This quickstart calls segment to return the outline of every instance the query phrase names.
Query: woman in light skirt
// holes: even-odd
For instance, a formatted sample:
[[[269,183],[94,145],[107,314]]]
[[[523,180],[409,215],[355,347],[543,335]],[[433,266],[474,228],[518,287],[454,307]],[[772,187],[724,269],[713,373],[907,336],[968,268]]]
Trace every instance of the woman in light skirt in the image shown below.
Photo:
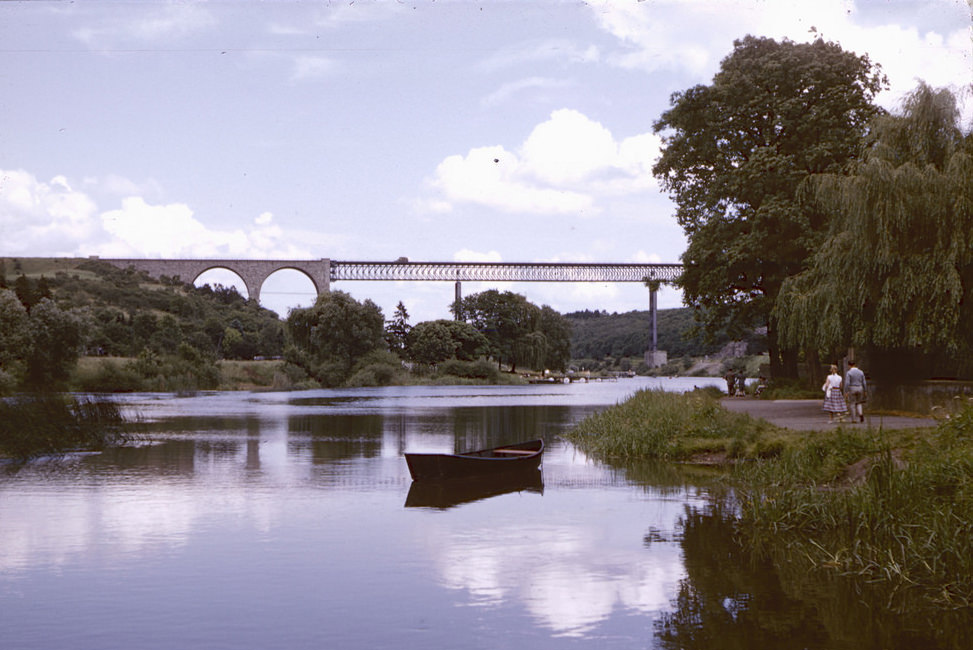
[[[842,384],[842,378],[836,365],[831,365],[829,374],[822,387],[825,393],[825,397],[823,406],[823,410],[829,413],[829,422],[843,422],[847,412],[847,408],[841,388]]]

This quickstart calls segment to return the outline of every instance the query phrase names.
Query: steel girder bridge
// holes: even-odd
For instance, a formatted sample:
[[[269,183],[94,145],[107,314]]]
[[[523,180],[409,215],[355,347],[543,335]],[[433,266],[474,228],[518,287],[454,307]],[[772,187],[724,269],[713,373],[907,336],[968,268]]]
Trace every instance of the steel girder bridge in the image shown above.
[[[617,263],[513,263],[491,262],[410,262],[404,258],[394,262],[330,261],[330,280],[451,281],[455,282],[455,303],[462,299],[461,282],[466,281],[525,282],[637,282],[646,284],[650,291],[651,335],[651,348],[646,353],[646,362],[651,366],[663,365],[665,354],[660,358],[657,353],[657,291],[660,284],[676,282],[684,267],[679,264]]]
[[[568,282],[649,282],[671,283],[677,279],[682,270],[682,264],[616,263],[512,263],[490,262],[411,262],[404,260],[392,262],[341,261],[330,260],[330,280],[335,281],[347,280],[440,281]]]

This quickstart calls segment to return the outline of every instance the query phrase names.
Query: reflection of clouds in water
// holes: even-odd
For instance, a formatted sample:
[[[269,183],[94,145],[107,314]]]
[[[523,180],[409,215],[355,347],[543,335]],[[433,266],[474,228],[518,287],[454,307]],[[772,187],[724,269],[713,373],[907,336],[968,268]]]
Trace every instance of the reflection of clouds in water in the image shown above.
[[[179,489],[160,489],[156,486],[150,489],[128,491],[124,494],[112,493],[94,497],[90,494],[36,494],[7,496],[0,511],[0,562],[0,571],[22,569],[40,565],[61,566],[76,556],[109,550],[111,555],[135,554],[160,546],[175,547],[183,544],[199,515],[198,506],[190,494],[181,493]]]
[[[84,485],[56,486],[36,491],[4,493],[0,498],[0,572],[22,570],[38,566],[62,566],[80,556],[100,554],[109,559],[183,547],[192,535],[213,521],[242,520],[259,532],[266,533],[275,527],[282,514],[272,501],[264,498],[260,482],[253,486],[258,490],[242,490],[237,479],[246,464],[246,445],[242,445],[229,457],[216,458],[213,454],[198,453],[194,460],[194,474],[186,479],[148,475],[129,477],[130,483],[100,486]],[[258,479],[264,484],[293,483],[303,481],[307,470],[278,465],[286,460],[286,444],[273,441],[261,445],[261,466]]]
[[[627,532],[614,534],[580,525],[523,525],[512,523],[499,527],[484,527],[451,536],[444,531],[445,537],[437,540],[441,577],[446,587],[467,592],[473,605],[495,606],[516,598],[539,623],[561,636],[583,636],[617,609],[637,613],[649,613],[667,609],[684,574],[678,544],[657,543],[648,548],[642,546],[637,523],[622,526]]]

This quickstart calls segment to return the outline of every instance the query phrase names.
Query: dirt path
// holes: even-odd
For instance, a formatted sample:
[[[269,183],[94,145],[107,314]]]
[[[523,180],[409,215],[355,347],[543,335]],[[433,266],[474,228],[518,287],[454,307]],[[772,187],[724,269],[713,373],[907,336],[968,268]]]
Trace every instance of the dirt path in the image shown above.
[[[748,414],[756,418],[762,418],[778,426],[801,431],[821,431],[837,426],[828,422],[828,414],[822,410],[822,400],[764,400],[747,397],[725,398],[720,401],[727,410]],[[939,423],[931,418],[908,417],[870,414],[866,407],[864,424],[846,422],[845,426],[867,427],[893,429],[928,427],[935,427]]]

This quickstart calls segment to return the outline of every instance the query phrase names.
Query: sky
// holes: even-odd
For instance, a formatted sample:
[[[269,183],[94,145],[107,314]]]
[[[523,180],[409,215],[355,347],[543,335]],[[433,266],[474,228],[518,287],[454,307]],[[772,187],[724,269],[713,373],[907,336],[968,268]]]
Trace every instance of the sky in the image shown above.
[[[959,93],[966,127],[973,123],[971,17],[965,0],[699,0],[432,2],[312,2],[33,0],[0,2],[0,257],[63,256],[293,259],[546,262],[679,262],[687,243],[671,202],[650,172],[661,146],[652,124],[667,109],[672,94],[711,80],[736,40],[749,34],[806,43],[820,36],[880,64],[890,83],[877,102],[893,111],[919,80]],[[514,291],[564,313],[587,308],[619,312],[648,309],[648,290],[638,284],[464,283],[463,295],[489,288]],[[402,301],[414,322],[447,317],[454,286],[435,282],[336,282],[331,287],[377,303],[388,319]],[[280,272],[263,284],[260,303],[280,313],[314,302],[312,283],[295,272]],[[659,308],[682,306],[681,293],[667,286],[659,292]],[[202,280],[244,286],[228,272],[212,272]]]

